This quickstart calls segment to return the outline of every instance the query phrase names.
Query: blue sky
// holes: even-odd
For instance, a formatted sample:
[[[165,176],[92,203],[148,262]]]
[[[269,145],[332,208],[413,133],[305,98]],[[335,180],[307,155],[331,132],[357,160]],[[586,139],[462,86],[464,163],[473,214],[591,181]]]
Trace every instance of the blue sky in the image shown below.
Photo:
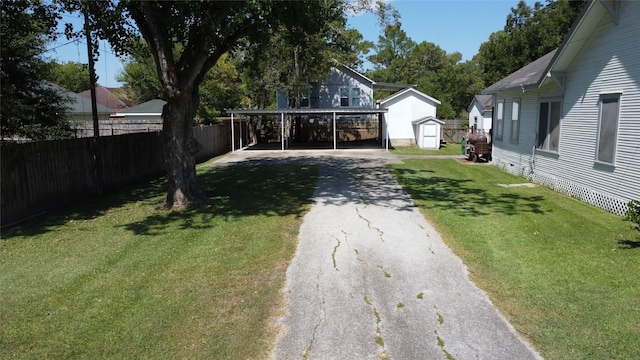
[[[461,52],[464,61],[471,59],[477,52],[480,44],[488,40],[490,34],[502,29],[511,8],[517,5],[519,0],[394,0],[391,4],[398,9],[401,17],[402,28],[412,40],[418,43],[424,41],[431,42],[439,46],[448,53]],[[114,79],[122,70],[122,61],[112,53],[107,42],[100,42],[101,55],[95,66],[99,84],[109,87],[117,87],[121,85]],[[63,35],[57,42],[50,44],[49,48],[56,48],[46,53],[49,58],[62,62],[73,61],[87,64],[87,50],[86,43],[82,41],[69,43]],[[377,42],[380,31],[375,16],[367,13],[356,16],[349,16],[348,26],[359,30],[366,40]],[[72,22],[82,27],[82,20],[65,14],[61,22]],[[535,1],[527,0],[528,5],[532,7]]]
[[[436,44],[448,53],[461,52],[464,61],[469,60],[477,53],[480,45],[488,40],[491,33],[501,30],[505,25],[507,15],[511,12],[511,8],[517,6],[519,0],[394,0],[390,3],[400,12],[402,28],[413,41],[417,43],[424,41]],[[358,29],[363,35],[365,39],[376,43],[380,34],[380,29],[374,15],[368,13],[348,18],[348,27]],[[526,0],[528,6],[532,6],[536,1]]]

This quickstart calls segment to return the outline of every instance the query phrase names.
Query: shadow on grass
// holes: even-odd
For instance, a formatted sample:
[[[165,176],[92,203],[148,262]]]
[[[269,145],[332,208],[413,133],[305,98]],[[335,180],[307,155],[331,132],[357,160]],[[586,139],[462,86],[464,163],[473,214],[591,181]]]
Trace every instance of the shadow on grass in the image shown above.
[[[305,206],[311,202],[314,187],[317,177],[317,168],[312,166],[274,165],[276,166],[232,166],[208,168],[199,174],[199,180],[209,198],[209,203],[202,206],[176,211],[158,211],[143,220],[123,225],[123,227],[137,235],[159,235],[178,230],[211,228],[220,219],[227,221],[242,217],[259,215],[268,216],[302,216]]]
[[[310,203],[317,176],[317,168],[312,166],[299,166],[278,165],[274,166],[235,166],[207,168],[198,171],[198,178],[210,200],[208,205],[177,211],[157,210],[143,220],[125,224],[121,226],[137,235],[158,235],[174,229],[207,228],[212,226],[211,219],[222,217],[229,219],[237,217],[255,215],[300,215],[304,210],[304,205]],[[163,176],[146,184],[97,197],[87,199],[85,203],[78,203],[61,208],[49,214],[23,223],[18,226],[3,232],[2,238],[7,239],[20,236],[34,236],[52,231],[57,227],[69,222],[95,219],[127,204],[140,203],[144,206],[160,206],[166,197],[166,181]]]
[[[92,196],[88,197],[83,201],[74,202],[52,210],[30,220],[23,221],[15,226],[2,230],[2,239],[9,239],[13,237],[26,236],[35,236],[49,232],[60,226],[72,221],[90,220],[103,216],[113,209],[118,208],[126,204],[138,202],[155,204],[159,204],[165,196],[166,182],[164,177],[143,182],[106,193],[100,196]]]
[[[438,208],[452,211],[461,216],[473,217],[489,215],[497,213],[508,215],[516,215],[520,213],[526,213],[543,214],[548,212],[541,207],[544,197],[540,196],[528,196],[517,193],[492,192],[483,188],[475,181],[471,179],[456,179],[434,176],[434,171],[394,168],[390,170],[399,178],[402,185],[415,201],[424,201],[424,208]]]
[[[355,203],[381,206],[401,211],[408,210],[413,206],[406,195],[390,175],[384,164],[384,160],[366,154],[360,155],[342,155],[338,153],[331,155],[303,155],[288,153],[284,153],[275,156],[252,157],[235,162],[235,166],[263,164],[267,165],[286,164],[295,164],[299,166],[316,166],[320,168],[318,181],[320,185],[318,190],[315,194],[316,200],[328,205],[340,206]]]
[[[640,240],[620,240],[619,242],[618,240],[619,247],[623,249],[635,249],[640,248]]]

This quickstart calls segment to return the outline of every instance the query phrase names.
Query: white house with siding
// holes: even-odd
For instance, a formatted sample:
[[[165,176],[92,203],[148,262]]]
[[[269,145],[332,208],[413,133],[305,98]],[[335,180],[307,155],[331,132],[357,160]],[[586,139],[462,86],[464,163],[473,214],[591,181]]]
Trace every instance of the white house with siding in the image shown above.
[[[397,92],[382,100],[378,101],[379,108],[388,109],[387,117],[387,121],[382,123],[382,132],[383,140],[390,139],[392,146],[401,146],[418,145],[423,144],[419,131],[424,129],[415,126],[418,120],[429,118],[435,119],[436,113],[436,108],[441,102],[413,88],[407,88]],[[442,121],[438,121],[434,122],[442,125]]]
[[[365,108],[372,109],[374,104],[373,97],[374,86],[375,82],[362,74],[346,66],[339,66],[337,67],[332,67],[327,77],[320,82],[306,86],[302,91],[301,108],[320,109],[343,108]],[[294,107],[289,103],[290,99],[286,93],[277,93],[277,109],[284,109]]]
[[[640,199],[640,26],[640,1],[603,0],[589,2],[567,37],[559,48],[485,89],[482,94],[491,94],[494,98],[493,163],[508,171],[540,183],[616,214],[625,214],[629,200]]]
[[[469,114],[469,127],[474,133],[477,132],[487,133],[491,130],[492,122],[493,100],[493,95],[475,95],[467,110]]]

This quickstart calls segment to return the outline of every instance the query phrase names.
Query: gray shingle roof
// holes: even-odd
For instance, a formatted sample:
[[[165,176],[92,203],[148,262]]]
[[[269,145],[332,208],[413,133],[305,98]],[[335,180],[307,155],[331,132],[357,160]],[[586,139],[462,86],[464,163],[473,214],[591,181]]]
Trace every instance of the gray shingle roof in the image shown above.
[[[119,111],[118,113],[130,113],[128,114],[135,113],[162,113],[164,105],[166,104],[166,101],[159,99],[153,99],[133,107]]]
[[[481,94],[494,94],[500,92],[522,89],[523,90],[535,87],[537,87],[546,75],[546,71],[554,57],[557,50],[556,49],[520,69],[483,90]]]

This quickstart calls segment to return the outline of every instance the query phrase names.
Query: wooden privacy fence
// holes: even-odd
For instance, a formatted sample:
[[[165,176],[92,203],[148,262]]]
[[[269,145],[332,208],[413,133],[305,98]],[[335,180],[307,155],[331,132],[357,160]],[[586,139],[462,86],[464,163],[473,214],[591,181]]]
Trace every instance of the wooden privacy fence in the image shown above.
[[[165,159],[161,132],[148,132],[104,137],[100,137],[100,162],[95,159],[95,147],[93,138],[84,138],[16,144],[8,143],[1,145],[0,219],[2,227],[69,203],[75,202],[100,193],[160,176],[165,172]],[[203,147],[196,155],[196,160],[201,162],[215,156],[223,154],[231,150],[230,128],[228,122],[209,126],[197,127],[193,129],[194,136]],[[235,122],[236,145],[239,143],[240,126],[244,128],[243,135],[247,138],[246,123]],[[97,162],[101,164],[102,184],[98,180]]]
[[[462,137],[466,135],[468,131],[468,120],[444,120],[445,124],[441,128],[441,138],[445,141],[449,143],[460,143]]]

